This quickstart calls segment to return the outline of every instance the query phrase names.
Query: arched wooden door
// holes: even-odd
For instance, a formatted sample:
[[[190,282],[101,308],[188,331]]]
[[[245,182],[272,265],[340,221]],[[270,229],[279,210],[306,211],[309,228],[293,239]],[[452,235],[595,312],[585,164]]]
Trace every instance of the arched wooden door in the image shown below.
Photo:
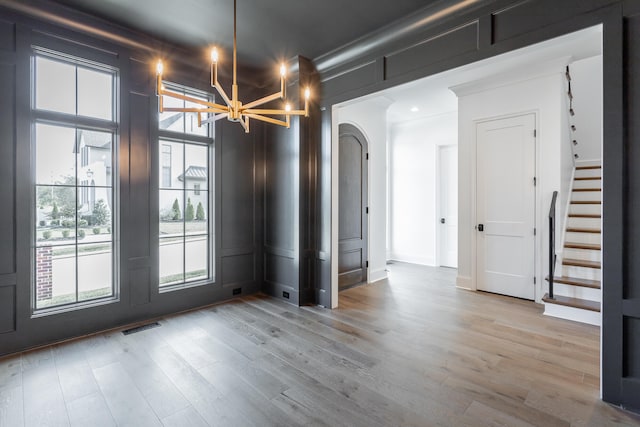
[[[368,144],[364,136],[355,126],[348,124],[339,124],[339,265],[338,269],[340,290],[362,283],[367,281],[368,247],[368,169],[367,165],[368,157]]]

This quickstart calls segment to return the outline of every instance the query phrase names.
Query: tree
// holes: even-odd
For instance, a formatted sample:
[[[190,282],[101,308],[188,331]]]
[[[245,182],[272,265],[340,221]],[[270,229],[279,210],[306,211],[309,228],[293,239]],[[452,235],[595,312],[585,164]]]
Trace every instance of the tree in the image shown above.
[[[50,216],[52,220],[58,219],[60,215],[58,207],[56,202],[54,200],[53,204],[53,208]]]
[[[193,221],[194,217],[194,208],[191,202],[190,198],[188,198],[185,213],[185,220],[188,221]]]
[[[196,213],[196,220],[202,221],[205,220],[205,214],[203,206],[201,202],[199,202],[197,206]]]
[[[110,215],[109,211],[103,199],[99,199],[96,203],[94,207],[92,212],[93,216],[93,225],[105,225],[108,223]]]
[[[171,219],[174,220],[180,220],[181,218],[181,212],[179,203],[177,198],[176,197],[172,206],[172,212]]]

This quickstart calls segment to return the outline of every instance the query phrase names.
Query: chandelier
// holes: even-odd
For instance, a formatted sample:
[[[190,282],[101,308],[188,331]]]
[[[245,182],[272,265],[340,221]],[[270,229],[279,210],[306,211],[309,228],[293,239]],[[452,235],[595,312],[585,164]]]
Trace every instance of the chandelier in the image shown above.
[[[225,105],[214,103],[172,91],[165,88],[162,78],[164,69],[162,61],[158,61],[156,73],[157,82],[156,93],[159,98],[159,112],[186,112],[197,113],[198,126],[225,118],[230,121],[240,123],[246,132],[249,133],[249,120],[253,119],[289,128],[291,115],[309,117],[309,108],[310,90],[308,86],[304,92],[304,110],[293,110],[290,103],[285,102],[284,109],[275,109],[255,108],[278,99],[284,100],[286,95],[286,68],[283,63],[280,68],[280,91],[245,104],[238,99],[237,71],[236,9],[236,0],[234,0],[233,71],[232,95],[229,97],[217,79],[218,52],[215,46],[211,51],[211,86],[217,90]],[[189,102],[198,105],[195,107],[164,107],[163,99],[165,96]],[[208,118],[202,120],[202,114],[211,113]],[[283,119],[270,116],[283,116]]]

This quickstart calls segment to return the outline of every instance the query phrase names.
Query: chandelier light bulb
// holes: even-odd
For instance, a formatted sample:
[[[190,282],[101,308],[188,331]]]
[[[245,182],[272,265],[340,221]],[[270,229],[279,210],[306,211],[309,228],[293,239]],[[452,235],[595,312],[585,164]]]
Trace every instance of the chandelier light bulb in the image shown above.
[[[156,70],[158,75],[162,75],[163,73],[163,65],[162,61],[159,60],[157,64]]]
[[[280,74],[283,79],[286,75],[286,68],[284,64],[281,64],[280,70]]]
[[[286,112],[290,112],[291,110],[291,106],[288,102],[285,106],[285,110]]]
[[[218,62],[218,52],[216,47],[214,47],[211,52],[211,60],[214,64]]]
[[[305,90],[304,94],[305,100],[309,100],[310,98],[310,89],[308,86]]]

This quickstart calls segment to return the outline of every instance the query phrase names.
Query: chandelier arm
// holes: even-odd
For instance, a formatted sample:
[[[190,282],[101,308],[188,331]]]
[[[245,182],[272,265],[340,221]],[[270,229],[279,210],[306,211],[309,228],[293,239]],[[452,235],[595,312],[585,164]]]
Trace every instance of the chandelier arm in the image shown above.
[[[283,94],[282,92],[278,92],[264,97],[251,102],[244,105],[241,107],[245,110],[250,109],[254,107],[262,105],[268,102],[283,98]]]
[[[245,114],[245,116],[253,119],[285,127],[289,128],[289,123],[286,121],[276,119],[271,117],[267,117],[262,115],[248,113],[250,114]]]
[[[245,131],[245,133],[249,133],[249,117],[247,117],[245,116],[239,120],[239,122],[244,129]]]
[[[231,106],[233,104],[224,90],[221,84],[216,80],[214,83],[214,87],[218,92],[227,106]]]
[[[292,115],[305,115],[307,111],[303,110],[288,110],[290,111],[279,109],[245,109],[242,114],[247,114],[270,115],[285,115],[283,116]]]
[[[213,108],[223,109],[227,109],[227,106],[196,98],[181,94],[171,91],[164,89],[159,90],[159,96],[167,96],[178,99],[186,101]],[[169,108],[164,108],[165,112]]]
[[[208,118],[201,121],[203,124],[212,123],[213,123],[221,119],[227,118],[228,117],[228,113],[224,112],[226,113],[221,113],[213,115],[212,115]]]
[[[201,108],[195,107],[191,108],[175,107],[167,107],[163,109],[163,112],[175,112],[198,113],[223,113],[229,110],[225,108]]]

